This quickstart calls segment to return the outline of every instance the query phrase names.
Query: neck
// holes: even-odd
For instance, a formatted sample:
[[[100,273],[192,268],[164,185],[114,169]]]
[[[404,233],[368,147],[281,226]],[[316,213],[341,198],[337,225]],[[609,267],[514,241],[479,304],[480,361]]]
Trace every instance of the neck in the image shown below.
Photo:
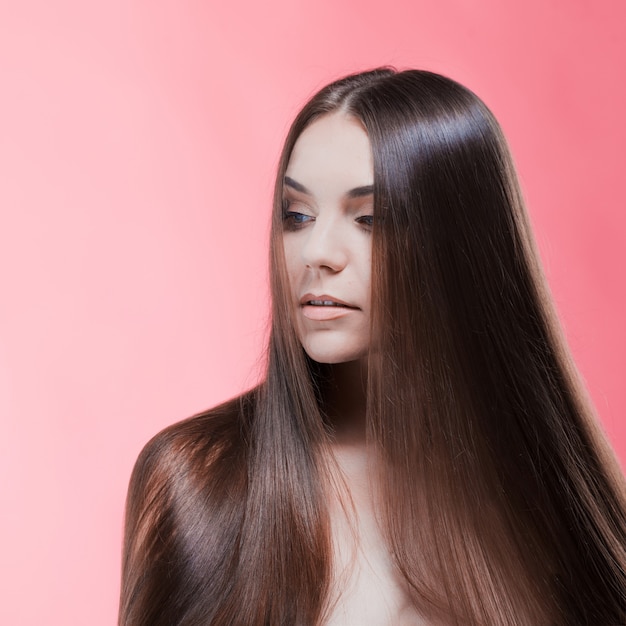
[[[330,374],[326,389],[324,407],[327,417],[334,429],[335,439],[338,444],[359,444],[365,442],[366,420],[367,361],[363,360],[331,365],[329,369]]]

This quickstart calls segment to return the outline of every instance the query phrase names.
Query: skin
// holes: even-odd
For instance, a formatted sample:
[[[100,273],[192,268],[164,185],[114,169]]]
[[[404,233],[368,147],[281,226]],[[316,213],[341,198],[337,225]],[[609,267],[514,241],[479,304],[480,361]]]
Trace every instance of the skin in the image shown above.
[[[334,458],[336,490],[329,497],[334,558],[333,587],[339,591],[330,602],[324,622],[327,626],[347,626],[353,624],[364,626],[415,626],[425,623],[411,606],[403,580],[394,567],[379,527],[374,482],[376,456],[367,443],[365,435],[365,397],[366,361],[370,343],[370,300],[373,212],[373,165],[371,147],[367,134],[358,120],[339,112],[321,117],[305,129],[296,142],[285,174],[283,243],[297,334],[307,354],[315,361],[332,364],[333,384],[323,407],[334,426]]]
[[[323,117],[305,129],[295,144],[285,175],[284,196],[284,247],[299,339],[308,355],[317,362],[342,363],[365,359],[369,348],[372,213],[373,209],[373,170],[371,150],[367,134],[359,122],[352,118],[337,114]],[[342,305],[331,307],[311,306],[306,302],[321,302],[308,297],[324,296],[324,301]],[[321,315],[333,319],[318,319]]]

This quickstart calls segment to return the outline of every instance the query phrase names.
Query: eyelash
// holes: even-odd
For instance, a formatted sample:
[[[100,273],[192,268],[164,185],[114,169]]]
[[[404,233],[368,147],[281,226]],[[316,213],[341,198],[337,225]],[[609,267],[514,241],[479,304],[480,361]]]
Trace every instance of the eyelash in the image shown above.
[[[283,223],[286,230],[297,230],[301,228],[312,218],[304,214],[298,212],[288,211],[283,211]]]
[[[365,216],[360,216],[356,221],[368,227],[368,228],[372,228],[374,223],[374,216],[372,215],[363,215]]]
[[[301,229],[310,221],[315,219],[314,217],[295,211],[290,211],[289,209],[290,203],[283,203],[283,219],[284,229],[288,231],[295,231]],[[374,223],[374,215],[364,215],[356,218],[355,221],[367,230],[371,230]]]

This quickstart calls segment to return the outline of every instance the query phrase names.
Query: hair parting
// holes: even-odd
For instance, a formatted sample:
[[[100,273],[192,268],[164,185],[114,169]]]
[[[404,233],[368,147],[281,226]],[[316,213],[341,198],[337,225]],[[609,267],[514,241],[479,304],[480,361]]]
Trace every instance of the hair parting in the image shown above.
[[[316,93],[297,116],[286,138],[276,178],[270,251],[272,320],[265,381],[241,397],[166,429],[146,445],[135,466],[128,495],[120,626],[322,624],[336,598],[332,588],[333,545],[327,494],[342,490],[333,479],[332,430],[324,413],[325,366],[312,361],[304,352],[294,329],[282,241],[284,177],[294,145],[303,131],[322,115],[339,114],[359,120],[370,138],[374,167],[374,206],[371,345],[367,371],[367,437],[381,459],[378,487],[383,503],[379,516],[389,552],[417,610],[432,624],[534,626],[538,624],[607,626],[626,622],[626,492],[620,468],[599,426],[564,339],[541,266],[509,151],[497,121],[478,97],[460,84],[432,72],[382,68],[342,78]]]

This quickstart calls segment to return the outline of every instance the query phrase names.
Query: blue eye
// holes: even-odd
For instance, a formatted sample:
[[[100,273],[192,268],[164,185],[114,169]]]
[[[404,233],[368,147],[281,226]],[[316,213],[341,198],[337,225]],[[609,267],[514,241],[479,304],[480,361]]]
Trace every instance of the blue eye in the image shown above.
[[[296,230],[304,226],[308,222],[314,219],[313,217],[308,215],[293,211],[289,211],[285,210],[283,213],[283,222],[285,229],[290,230]]]
[[[307,216],[303,214],[295,212],[288,212],[285,216],[289,218],[295,223],[299,223],[297,224],[303,223],[309,219],[309,216]]]
[[[374,216],[372,215],[365,215],[357,218],[358,223],[368,227],[373,227],[374,220]]]

